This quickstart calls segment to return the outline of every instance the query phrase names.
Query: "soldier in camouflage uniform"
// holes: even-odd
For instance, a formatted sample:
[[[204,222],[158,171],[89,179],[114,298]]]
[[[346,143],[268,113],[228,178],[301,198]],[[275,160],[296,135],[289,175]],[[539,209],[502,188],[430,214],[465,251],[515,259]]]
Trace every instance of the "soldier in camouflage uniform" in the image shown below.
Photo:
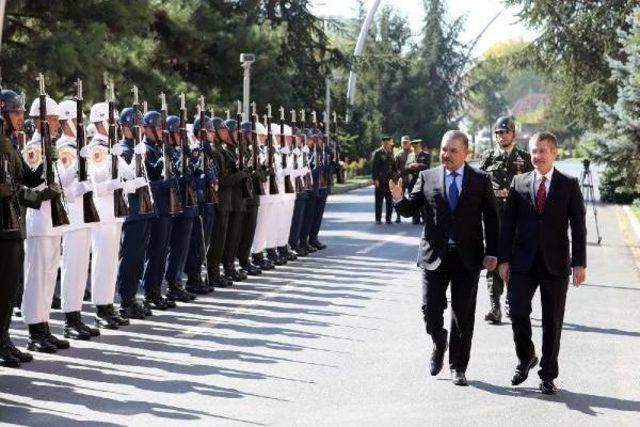
[[[488,151],[483,157],[480,169],[487,172],[491,176],[493,187],[498,203],[499,216],[501,220],[513,176],[533,170],[530,154],[517,147],[515,140],[515,124],[512,117],[500,117],[496,122],[494,130],[499,148]],[[492,309],[485,315],[485,320],[494,324],[500,324],[502,316],[500,301],[504,288],[504,284],[498,273],[494,272],[487,272],[487,284]],[[508,317],[508,305],[506,314]]]

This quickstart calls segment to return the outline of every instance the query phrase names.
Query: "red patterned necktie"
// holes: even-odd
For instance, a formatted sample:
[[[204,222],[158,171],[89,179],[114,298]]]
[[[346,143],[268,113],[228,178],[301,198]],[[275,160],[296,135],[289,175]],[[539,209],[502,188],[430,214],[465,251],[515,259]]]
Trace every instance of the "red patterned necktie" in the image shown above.
[[[543,175],[536,195],[536,207],[538,211],[539,214],[543,214],[546,202],[546,177],[544,176]]]

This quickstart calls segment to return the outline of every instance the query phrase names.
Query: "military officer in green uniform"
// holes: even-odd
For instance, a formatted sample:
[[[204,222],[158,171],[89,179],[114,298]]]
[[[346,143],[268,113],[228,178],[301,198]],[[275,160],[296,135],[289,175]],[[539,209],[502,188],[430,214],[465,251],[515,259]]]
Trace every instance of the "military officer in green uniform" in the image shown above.
[[[512,117],[505,116],[499,118],[496,122],[494,130],[498,144],[498,149],[489,150],[483,157],[480,169],[487,172],[491,176],[494,192],[498,202],[499,215],[501,219],[513,176],[534,170],[529,153],[517,147],[515,140],[515,123]],[[491,306],[490,311],[485,315],[485,320],[494,324],[500,324],[502,316],[500,301],[504,288],[504,284],[497,272],[487,272],[487,283]]]
[[[393,140],[390,136],[386,136],[381,139],[381,146],[372,153],[372,177],[375,188],[375,216],[376,224],[381,224],[383,200],[385,203],[386,213],[385,218],[387,224],[391,224],[393,205],[388,183],[391,178],[395,179],[397,170],[393,153]]]

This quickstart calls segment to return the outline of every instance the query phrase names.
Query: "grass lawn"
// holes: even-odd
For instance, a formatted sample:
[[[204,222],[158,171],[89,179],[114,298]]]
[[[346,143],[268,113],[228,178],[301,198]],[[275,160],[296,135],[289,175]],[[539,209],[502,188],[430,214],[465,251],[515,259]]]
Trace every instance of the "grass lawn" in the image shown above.
[[[348,179],[346,181],[344,184],[341,184],[335,183],[335,187],[341,187],[354,184],[361,184],[366,183],[371,181],[371,177],[368,175],[361,175],[359,176],[355,176]]]
[[[630,205],[631,209],[634,213],[639,220],[640,218],[640,206],[638,205]]]

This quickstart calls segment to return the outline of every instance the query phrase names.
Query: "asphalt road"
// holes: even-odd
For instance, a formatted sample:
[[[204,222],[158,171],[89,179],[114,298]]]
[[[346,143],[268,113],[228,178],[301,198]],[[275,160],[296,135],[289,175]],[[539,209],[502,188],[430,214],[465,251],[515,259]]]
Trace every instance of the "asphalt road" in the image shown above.
[[[587,285],[569,290],[560,358],[559,394],[550,398],[538,394],[535,372],[521,387],[512,387],[509,382],[516,361],[509,324],[494,327],[481,320],[489,305],[483,278],[480,285],[475,335],[466,388],[452,386],[446,369],[436,378],[428,376],[427,362],[431,347],[420,316],[420,274],[414,263],[420,229],[410,224],[376,226],[373,222],[373,190],[368,188],[330,198],[322,239],[330,248],[265,275],[167,312],[90,342],[74,342],[72,349],[53,355],[37,355],[37,360],[18,370],[0,369],[0,421],[8,424],[62,426],[170,425],[381,426],[469,425],[514,426],[640,425],[640,277],[618,223],[622,210],[611,206],[598,206],[603,245],[595,245],[593,214],[589,209],[589,261]],[[539,299],[536,295],[533,317],[535,341],[539,352],[541,340]],[[26,331],[18,320],[13,331],[17,343],[24,346]],[[54,313],[53,330],[61,330],[61,313]],[[579,174],[580,164],[560,166]]]

